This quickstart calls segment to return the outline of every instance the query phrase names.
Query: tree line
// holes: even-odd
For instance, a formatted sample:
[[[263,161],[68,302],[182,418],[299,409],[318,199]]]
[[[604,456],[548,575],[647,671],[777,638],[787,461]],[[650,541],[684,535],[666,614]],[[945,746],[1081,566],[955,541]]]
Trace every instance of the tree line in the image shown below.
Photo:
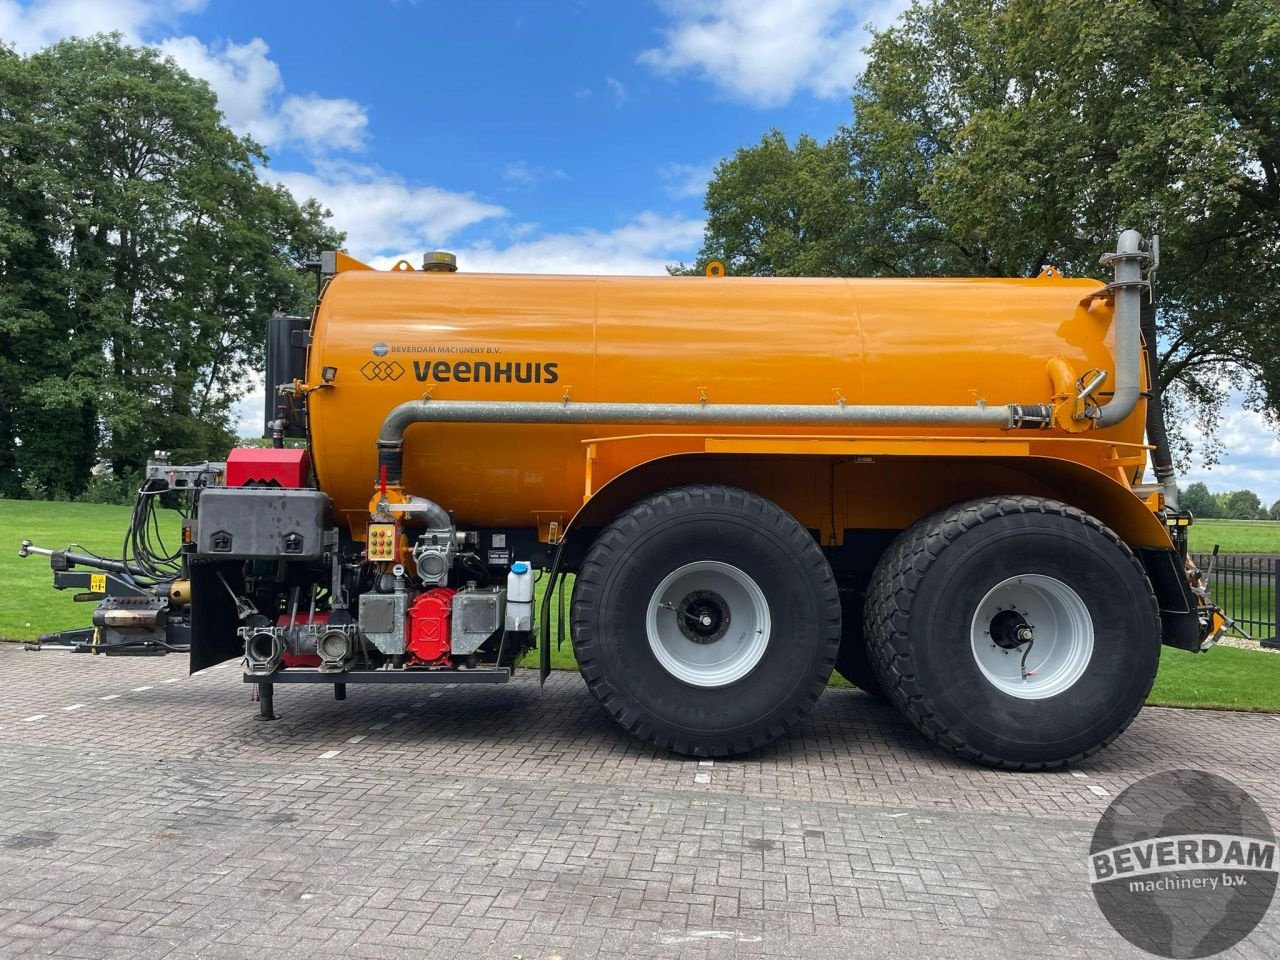
[[[315,283],[299,267],[343,240],[314,200],[300,203],[281,187],[265,184],[257,170],[269,161],[261,146],[227,128],[210,88],[152,49],[125,46],[118,37],[66,40],[26,57],[0,45],[0,497],[96,496],[111,500],[134,482],[155,449],[171,451],[175,461],[222,457],[233,442],[230,408],[248,387],[244,372],[261,366],[266,319],[275,311],[309,311]]]
[[[868,63],[852,94],[852,118],[825,142],[803,135],[791,142],[776,130],[719,163],[706,192],[707,227],[699,261],[723,260],[731,273],[770,276],[1034,276],[1050,264],[1076,276],[1099,276],[1098,259],[1124,227],[1161,234],[1155,376],[1175,423],[1196,418],[1209,440],[1192,449],[1191,432],[1171,429],[1179,460],[1215,461],[1221,449],[1213,434],[1231,387],[1275,421],[1280,412],[1280,124],[1280,5],[1273,0],[937,0],[915,3],[867,47]]]
[[[1212,519],[1216,518],[1242,520],[1271,520],[1280,521],[1280,499],[1268,509],[1256,493],[1248,489],[1228,492],[1211,493],[1203,482],[1197,482],[1190,485],[1180,493],[1180,507],[1190,511],[1197,518]]]

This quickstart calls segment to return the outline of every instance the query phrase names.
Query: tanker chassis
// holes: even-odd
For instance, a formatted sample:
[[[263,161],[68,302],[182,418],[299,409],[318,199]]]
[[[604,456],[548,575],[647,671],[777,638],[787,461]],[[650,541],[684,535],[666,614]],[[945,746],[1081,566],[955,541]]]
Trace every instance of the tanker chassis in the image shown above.
[[[1115,273],[1111,283],[1065,278],[1052,268],[1031,279],[775,279],[708,277],[627,278],[458,274],[448,254],[378,272],[341,253],[326,255],[313,316],[272,318],[268,335],[267,448],[234,449],[224,464],[151,464],[121,560],[48,549],[56,584],[97,603],[91,628],[43,637],[38,644],[109,654],[188,652],[192,672],[238,657],[270,720],[279,684],[329,684],[340,701],[351,683],[504,683],[536,646],[542,680],[550,669],[552,606],[569,607],[571,643],[587,688],[626,731],[659,747],[700,757],[742,754],[775,739],[806,716],[834,671],[899,708],[928,739],[972,761],[1015,770],[1059,767],[1102,748],[1128,727],[1153,685],[1161,644],[1206,651],[1229,625],[1191,566],[1159,401],[1151,395],[1152,285],[1159,246],[1128,230],[1102,262]],[[159,498],[185,500],[181,547],[168,554],[152,537]]]

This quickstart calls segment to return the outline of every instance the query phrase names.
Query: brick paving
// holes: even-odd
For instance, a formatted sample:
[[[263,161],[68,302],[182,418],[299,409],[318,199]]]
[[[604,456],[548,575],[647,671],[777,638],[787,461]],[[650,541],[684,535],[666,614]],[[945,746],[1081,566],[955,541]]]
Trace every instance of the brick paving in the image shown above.
[[[956,761],[924,743],[892,709],[857,691],[831,690],[791,737],[747,758],[712,763],[675,757],[630,740],[600,711],[576,674],[556,674],[541,694],[532,670],[503,687],[350,687],[349,700],[336,703],[323,688],[276,687],[276,722],[260,723],[234,663],[187,678],[185,656],[142,660],[31,653],[0,643],[7,697],[0,715],[0,958],[363,958],[798,957],[1142,957],[1105,924],[1088,889],[1084,862],[1094,825],[1111,797],[1145,774],[1182,765],[1215,771],[1242,785],[1280,821],[1280,717],[1148,708],[1121,741],[1075,770],[1045,774],[996,773]],[[1226,957],[1280,957],[1280,905]]]

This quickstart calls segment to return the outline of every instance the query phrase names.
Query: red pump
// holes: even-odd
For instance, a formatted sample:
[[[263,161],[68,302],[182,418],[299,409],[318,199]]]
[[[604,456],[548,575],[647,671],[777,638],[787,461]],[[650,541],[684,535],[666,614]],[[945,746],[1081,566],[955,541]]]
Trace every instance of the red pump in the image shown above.
[[[450,666],[452,601],[456,591],[447,587],[437,587],[426,591],[417,597],[409,609],[408,636],[406,641],[407,665]]]

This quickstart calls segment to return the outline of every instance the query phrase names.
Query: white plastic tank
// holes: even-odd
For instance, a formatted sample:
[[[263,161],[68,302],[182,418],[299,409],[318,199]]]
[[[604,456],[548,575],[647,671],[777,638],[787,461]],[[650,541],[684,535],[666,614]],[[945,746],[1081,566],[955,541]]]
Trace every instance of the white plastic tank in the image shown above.
[[[508,574],[507,587],[506,621],[505,626],[508,631],[532,631],[534,580],[530,564],[524,561],[517,561],[512,564]]]

